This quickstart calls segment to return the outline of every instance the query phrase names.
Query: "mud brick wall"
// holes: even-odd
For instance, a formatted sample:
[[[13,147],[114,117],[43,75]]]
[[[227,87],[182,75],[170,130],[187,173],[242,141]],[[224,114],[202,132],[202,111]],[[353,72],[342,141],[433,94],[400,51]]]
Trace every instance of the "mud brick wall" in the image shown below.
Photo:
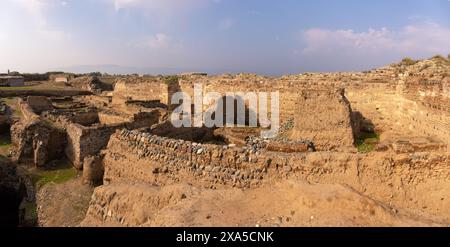
[[[19,98],[18,101],[18,107],[22,114],[23,118],[23,120],[27,121],[31,121],[36,120],[40,117],[36,114],[31,106],[25,101]]]
[[[448,84],[449,86],[450,76],[443,80],[429,80],[426,78],[420,77],[416,78],[414,77],[406,79],[402,92],[404,96],[404,102],[401,107],[403,114],[402,116],[405,122],[409,122],[409,128],[420,131],[425,135],[438,137],[450,146],[450,98]]]
[[[429,213],[436,213],[439,209],[450,207],[450,201],[442,200],[442,196],[438,193],[434,194],[428,192],[438,184],[442,184],[450,178],[450,171],[447,167],[450,163],[450,156],[447,152],[437,153],[431,153],[427,152],[401,155],[386,152],[365,154],[338,152],[318,152],[296,153],[289,154],[277,152],[268,152],[250,147],[238,148],[200,144],[154,136],[149,134],[123,130],[115,133],[111,136],[107,149],[103,150],[105,171],[104,184],[137,183],[144,183],[162,186],[179,183],[188,183],[196,186],[215,189],[234,187],[241,188],[257,187],[275,180],[290,178],[303,179],[311,183],[341,183],[361,191],[368,195],[380,200],[388,200],[394,205],[398,203],[403,206],[405,202],[425,207]],[[448,192],[445,186],[438,190]]]
[[[48,162],[61,157],[64,151],[64,147],[66,143],[66,135],[63,131],[42,121],[38,118],[34,121],[20,121],[15,123],[11,128],[11,136],[14,149],[13,160],[20,162],[32,162],[39,167],[44,166]]]
[[[27,102],[30,107],[32,108],[35,113],[39,114],[43,112],[43,111],[47,111],[53,109],[53,107],[50,100],[47,97],[43,96],[28,96],[27,98]]]
[[[354,146],[354,137],[356,133],[356,123],[353,123],[352,110],[348,101],[344,95],[344,89],[338,89],[332,90],[326,89],[311,89],[307,90],[302,90],[298,92],[299,99],[297,108],[295,114],[295,124],[292,135],[293,139],[304,139],[312,141],[316,149],[322,151],[352,149]]]
[[[253,146],[237,147],[203,144],[180,140],[171,139],[134,131],[121,130],[112,135],[107,148],[104,160],[105,170],[104,180],[105,184],[120,182],[138,182],[164,184],[180,181],[191,183],[202,183],[204,187],[213,188],[224,186],[229,186],[245,188],[258,186],[263,180],[287,176],[295,171],[308,171],[312,170],[324,173],[329,169],[323,164],[313,164],[318,167],[309,167],[306,153],[293,153],[289,154],[263,151]]]
[[[101,150],[107,146],[110,136],[118,129],[129,129],[131,130],[151,126],[159,121],[159,111],[153,111],[151,112],[145,112],[135,115],[133,119],[129,122],[107,125],[86,127],[75,123],[68,123],[66,126],[67,135],[68,142],[65,151],[67,157],[77,169],[82,169],[84,158],[88,156],[98,154]]]
[[[115,105],[120,105],[130,100],[135,101],[145,101],[162,100],[162,96],[165,94],[167,97],[167,92],[163,92],[161,86],[161,82],[153,78],[145,78],[131,77],[133,78],[122,79],[117,82],[113,94],[112,103]]]
[[[202,181],[209,186],[214,187],[221,185],[226,185],[240,187],[248,187],[257,185],[267,173],[268,166],[278,167],[281,171],[289,172],[291,168],[282,169],[286,164],[286,160],[274,155],[264,155],[249,147],[239,148],[195,143],[187,141],[171,139],[133,131],[122,130],[117,132],[112,136],[108,145],[106,156],[104,160],[105,166],[105,183],[120,182],[166,183],[166,176],[169,180],[176,181],[193,182]]]
[[[448,113],[450,112],[450,97],[448,93],[448,83],[450,79],[446,78],[441,80],[429,80],[425,77],[412,75],[395,78],[389,83],[363,83],[356,85],[351,85],[346,88],[346,93],[354,111],[360,111],[366,118],[371,119],[378,114],[382,114],[385,122],[393,124],[399,128],[406,130],[414,131],[417,135],[428,136],[436,138],[450,146],[450,117]]]
[[[101,111],[103,112],[98,112],[98,119],[101,124],[116,124],[131,121],[130,116],[123,114],[107,111],[109,112],[105,112]]]
[[[216,92],[222,94],[224,97],[227,92],[236,93],[246,93],[253,92],[257,93],[261,92],[268,93],[268,104],[267,106],[269,117],[271,112],[270,107],[270,93],[278,91],[280,96],[280,122],[284,123],[293,117],[298,101],[298,97],[297,93],[299,88],[306,88],[301,85],[296,85],[290,82],[282,82],[276,79],[264,79],[254,81],[241,79],[231,79],[199,78],[196,79],[184,80],[180,80],[180,89],[193,97],[194,93],[194,83],[198,83],[203,85],[203,94],[205,95],[209,92]],[[254,112],[258,112],[258,109],[249,109]]]
[[[104,180],[105,184],[126,182],[137,183],[151,183],[163,185],[178,182],[200,184],[207,187],[218,188],[225,186],[242,187],[255,187],[268,180],[275,179],[282,179],[288,176],[296,176],[306,178],[310,182],[344,181],[352,183],[357,187],[362,183],[371,183],[375,180],[367,173],[385,173],[386,168],[396,170],[389,174],[379,178],[381,184],[396,176],[401,177],[404,184],[416,185],[431,179],[450,179],[450,172],[446,168],[450,161],[448,153],[436,154],[425,153],[421,154],[401,155],[383,153],[382,157],[377,154],[363,154],[335,152],[318,152],[292,153],[270,152],[249,146],[241,148],[216,145],[201,144],[161,137],[135,131],[119,130],[111,136],[104,158],[105,172]],[[414,181],[410,178],[419,179]]]
[[[90,109],[86,111],[74,113],[64,114],[64,116],[68,121],[79,124],[84,126],[88,126],[99,122],[99,115],[96,109]]]

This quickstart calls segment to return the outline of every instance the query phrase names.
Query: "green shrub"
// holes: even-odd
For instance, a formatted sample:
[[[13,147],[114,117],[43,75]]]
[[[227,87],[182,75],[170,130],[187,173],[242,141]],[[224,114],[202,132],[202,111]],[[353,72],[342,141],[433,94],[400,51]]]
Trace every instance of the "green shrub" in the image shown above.
[[[363,153],[367,153],[372,152],[375,148],[380,139],[380,135],[378,133],[374,133],[362,132],[358,138],[356,142],[357,146],[358,152]]]
[[[439,55],[436,55],[432,57],[432,59],[441,60],[446,60],[443,56]]]
[[[28,224],[31,226],[34,226],[37,222],[38,221],[37,204],[34,202],[26,202],[21,206],[23,206],[24,214],[24,221],[29,223]]]
[[[0,134],[0,154],[2,154],[2,152],[5,156],[7,152],[11,147],[12,145],[11,141],[11,138],[8,132],[4,134]]]
[[[417,61],[412,59],[408,57],[407,57],[403,59],[401,63],[401,65],[409,66],[413,65],[417,63]]]
[[[173,76],[168,76],[164,77],[164,82],[168,85],[174,84],[178,84],[179,80],[179,77],[175,75],[171,75]]]
[[[450,60],[448,60],[444,57],[440,55],[437,55],[433,57],[432,60],[435,60],[437,63],[442,65],[443,64],[450,64]]]
[[[40,188],[49,183],[61,184],[73,179],[74,178],[78,175],[78,171],[69,164],[65,164],[61,164],[58,168],[52,169],[54,170],[39,171],[32,175],[32,178],[33,182],[37,188]]]

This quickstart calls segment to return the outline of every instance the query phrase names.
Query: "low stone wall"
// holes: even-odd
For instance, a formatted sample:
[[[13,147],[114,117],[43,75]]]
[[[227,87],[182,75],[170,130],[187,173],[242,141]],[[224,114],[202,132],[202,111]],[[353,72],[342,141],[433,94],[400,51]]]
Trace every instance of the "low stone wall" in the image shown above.
[[[195,177],[204,180],[212,186],[219,184],[240,187],[248,187],[259,184],[267,172],[267,169],[272,168],[282,173],[288,173],[293,169],[288,164],[295,163],[295,159],[301,159],[301,155],[288,157],[277,153],[262,153],[252,146],[242,148],[195,143],[187,141],[166,138],[143,133],[122,130],[115,133],[110,140],[107,149],[107,157],[105,157],[105,183],[126,181],[131,182],[135,181],[152,182],[158,181],[158,173],[176,180],[185,177],[182,173],[188,172]]]
[[[411,156],[404,155],[399,158],[396,154],[382,153],[380,160],[374,159],[369,155],[350,153],[319,152],[293,153],[270,152],[266,150],[261,150],[253,146],[247,146],[242,148],[195,143],[186,141],[170,139],[140,132],[122,130],[113,134],[108,145],[105,158],[105,182],[131,182],[166,183],[165,179],[169,178],[174,181],[190,181],[194,183],[198,180],[206,181],[208,185],[215,186],[221,185],[243,187],[257,186],[263,179],[272,178],[278,178],[298,174],[326,179],[327,174],[344,175],[349,172],[357,178],[358,167],[351,167],[355,164],[360,164],[361,168],[373,163],[381,161],[391,162],[391,165],[411,165]],[[414,159],[425,167],[429,167],[437,161],[444,166],[449,164],[448,155],[432,160],[417,158],[422,155],[426,157],[427,153],[414,154]],[[436,170],[428,170],[416,165],[413,173],[403,175],[408,176],[418,172],[436,172]],[[435,175],[449,177],[450,172],[450,171]],[[375,166],[376,170],[381,168]]]
[[[66,123],[66,128],[68,139],[68,143],[64,153],[77,169],[83,169],[83,161],[85,157],[98,154],[108,143],[110,136],[118,129],[129,129],[131,130],[151,126],[159,121],[159,111],[151,111],[153,112],[142,113],[135,115],[132,121],[122,123],[87,127],[74,123]]]
[[[27,121],[32,121],[37,120],[39,119],[39,115],[36,114],[31,106],[25,101],[19,98],[18,101],[18,107],[22,114],[23,118],[22,120]]]
[[[255,149],[251,146],[240,148],[200,144],[154,136],[149,134],[122,130],[115,133],[111,136],[107,149],[103,150],[105,171],[103,184],[129,184],[142,183],[163,186],[183,182],[194,186],[218,189],[233,187],[242,188],[256,187],[286,178],[300,179],[312,183],[339,183],[344,184],[378,200],[390,202],[392,206],[411,208],[423,208],[428,214],[448,218],[450,205],[450,201],[445,199],[449,197],[450,157],[448,153],[425,152],[399,155],[391,152],[375,152],[367,154],[332,152],[280,153]],[[429,193],[432,187],[434,193]]]

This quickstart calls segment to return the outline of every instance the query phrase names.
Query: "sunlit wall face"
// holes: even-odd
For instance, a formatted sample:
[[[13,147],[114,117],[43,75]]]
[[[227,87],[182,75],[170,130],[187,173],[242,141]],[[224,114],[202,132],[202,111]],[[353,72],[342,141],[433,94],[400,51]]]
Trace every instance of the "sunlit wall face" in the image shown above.
[[[184,71],[203,71],[211,73],[234,72],[249,72],[275,75],[308,71],[345,71],[364,70],[395,62],[404,57],[425,58],[438,54],[447,55],[450,51],[450,0],[425,0],[397,1],[379,0],[375,1],[339,0],[334,1],[322,0],[317,1],[227,0],[3,0],[0,10],[0,74],[8,69],[24,72],[42,72],[50,70],[63,70],[77,72],[100,71],[112,73],[172,73]]]

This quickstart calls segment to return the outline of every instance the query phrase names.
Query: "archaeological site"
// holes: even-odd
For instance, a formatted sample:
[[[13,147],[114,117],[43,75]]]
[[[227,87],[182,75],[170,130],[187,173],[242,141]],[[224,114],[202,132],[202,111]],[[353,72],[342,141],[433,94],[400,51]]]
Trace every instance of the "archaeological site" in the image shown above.
[[[182,74],[174,76],[56,76],[43,84],[16,90],[0,88],[0,221],[2,225],[17,226],[227,226],[235,227],[276,226],[450,226],[450,59],[436,56],[425,60],[405,59],[401,62],[365,72],[308,73],[276,77],[242,74],[207,75],[202,73]],[[269,139],[260,134],[272,126],[250,125],[250,115],[262,115],[261,108],[244,99],[246,122],[239,124],[234,121],[224,127],[188,126],[176,128],[170,119],[180,102],[174,103],[172,99],[178,93],[193,95],[195,84],[201,85],[201,93],[216,92],[235,108],[239,99],[226,97],[226,92],[279,92],[279,132]],[[203,105],[203,111],[217,105]],[[274,113],[269,107],[268,116]]]

